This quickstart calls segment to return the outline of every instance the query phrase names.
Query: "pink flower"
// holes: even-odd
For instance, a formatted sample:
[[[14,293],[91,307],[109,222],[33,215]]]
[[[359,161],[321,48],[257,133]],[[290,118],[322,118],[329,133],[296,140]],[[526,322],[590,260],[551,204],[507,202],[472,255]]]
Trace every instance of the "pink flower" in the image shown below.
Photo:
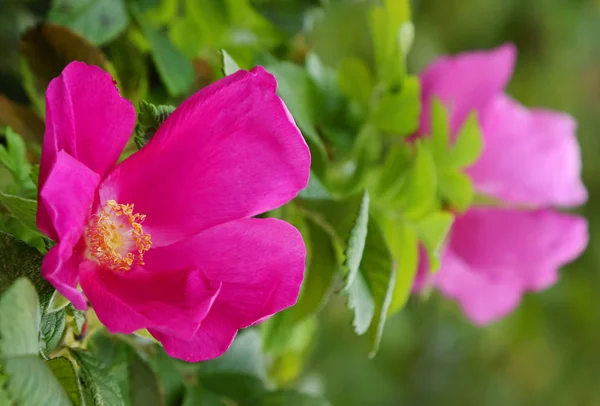
[[[484,150],[479,160],[468,170],[478,193],[498,199],[506,203],[504,207],[474,207],[458,217],[452,228],[440,269],[429,281],[446,296],[457,300],[468,317],[477,324],[484,324],[506,315],[516,308],[524,292],[545,289],[557,281],[559,268],[578,257],[588,243],[587,222],[581,217],[559,213],[552,206],[571,207],[587,201],[587,192],[580,179],[581,167],[580,151],[575,134],[576,124],[572,117],[562,113],[525,108],[503,93],[513,71],[516,54],[515,46],[505,45],[493,50],[467,53],[453,57],[441,57],[421,74],[423,111],[420,134],[428,134],[430,126],[430,105],[433,97],[438,97],[450,110],[451,132],[455,134],[471,110],[477,112],[484,136]],[[422,289],[428,266],[423,260],[414,289]]]
[[[40,187],[37,223],[40,229],[57,243],[44,258],[41,274],[79,309],[86,309],[86,299],[77,288],[79,284],[100,319],[111,332],[128,334],[146,327],[170,355],[192,362],[216,357],[226,351],[240,328],[248,327],[295,303],[303,277],[305,248],[301,235],[293,226],[276,219],[249,218],[290,201],[308,182],[310,159],[308,148],[283,102],[276,96],[276,80],[261,67],[235,73],[199,91],[174,111],[144,148],[117,166],[117,161],[135,125],[135,108],[120,96],[110,76],[101,69],[74,61],[48,87],[46,98],[46,129],[40,171]]]

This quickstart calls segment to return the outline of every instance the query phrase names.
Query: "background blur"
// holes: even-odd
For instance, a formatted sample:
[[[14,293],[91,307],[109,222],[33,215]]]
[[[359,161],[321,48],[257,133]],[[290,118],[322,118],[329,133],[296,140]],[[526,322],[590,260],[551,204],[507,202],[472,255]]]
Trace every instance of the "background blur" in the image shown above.
[[[367,360],[364,354],[363,342],[340,324],[350,323],[347,312],[329,312],[313,362],[313,369],[325,373],[326,392],[334,405],[454,405],[458,406],[535,405],[591,406],[600,404],[600,212],[600,0],[418,0],[413,2],[413,20],[416,30],[415,42],[409,56],[409,70],[417,72],[436,55],[497,46],[506,41],[514,41],[519,51],[516,72],[508,89],[509,93],[528,106],[539,106],[568,112],[578,120],[583,157],[583,175],[590,197],[588,204],[580,210],[589,219],[591,239],[587,252],[575,263],[564,269],[559,283],[547,291],[526,297],[518,311],[504,320],[482,329],[471,326],[458,311],[458,307],[433,294],[428,301],[415,297],[405,311],[397,315],[387,324],[380,351],[374,360]]]
[[[463,318],[455,304],[444,300],[434,293],[428,299],[413,298],[405,310],[391,319],[386,328],[380,350],[375,359],[369,361],[366,341],[350,329],[351,315],[337,297],[322,315],[307,373],[300,383],[308,388],[319,386],[334,405],[410,405],[479,406],[514,405],[585,406],[600,405],[600,168],[600,0],[413,0],[415,41],[409,56],[409,72],[416,73],[438,54],[494,47],[506,41],[513,41],[519,49],[517,68],[508,92],[524,104],[566,111],[577,118],[583,154],[584,179],[591,199],[581,211],[589,219],[591,236],[589,249],[578,261],[564,270],[560,282],[548,291],[526,297],[518,311],[503,320],[483,329],[473,327]],[[310,45],[308,37],[297,33],[307,27],[307,11],[320,3],[316,0],[254,0],[249,3],[287,35],[283,41],[241,10],[236,22],[257,34],[259,39],[244,36],[248,31],[239,30],[231,43],[221,39],[211,25],[200,33],[201,49],[192,48],[196,43],[187,42],[191,27],[164,20],[172,40],[186,56],[203,54],[194,61],[195,87],[214,79],[215,49],[226,48],[243,67],[258,59],[253,52],[247,59],[246,50],[269,50],[280,59],[300,60]],[[27,83],[20,76],[18,39],[22,32],[48,13],[52,6],[59,11],[85,1],[66,0],[46,1],[0,1],[0,93],[22,103],[27,103]],[[130,55],[118,47],[126,43],[107,39],[96,32],[98,43],[120,71],[133,70],[133,77],[140,79],[131,60],[118,55]],[[142,69],[149,100],[164,101],[167,97],[155,70]],[[341,41],[347,36],[360,36],[363,28],[348,19],[345,32],[333,33]],[[129,0],[141,7],[155,0]],[[126,41],[143,47],[133,33]]]

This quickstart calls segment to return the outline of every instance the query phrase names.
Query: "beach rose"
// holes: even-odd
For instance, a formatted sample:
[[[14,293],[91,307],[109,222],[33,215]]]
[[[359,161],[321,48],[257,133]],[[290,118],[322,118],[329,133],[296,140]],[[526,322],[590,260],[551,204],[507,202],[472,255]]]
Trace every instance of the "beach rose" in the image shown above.
[[[451,134],[455,134],[471,111],[476,111],[483,131],[484,147],[481,157],[467,172],[472,177],[477,193],[504,202],[498,207],[475,206],[456,218],[448,238],[440,269],[434,276],[430,275],[423,254],[415,287],[417,291],[430,283],[445,295],[458,301],[466,315],[476,324],[485,324],[508,314],[517,307],[524,293],[548,288],[557,281],[559,268],[578,257],[586,247],[588,241],[587,222],[581,217],[559,212],[554,207],[573,207],[585,202],[588,194],[581,180],[581,160],[574,119],[567,114],[539,109],[527,109],[503,92],[513,72],[516,55],[515,46],[505,45],[493,50],[472,52],[449,57],[441,57],[428,66],[421,75],[423,109],[419,134],[429,134],[431,101],[437,96],[450,111]]]
[[[261,67],[249,71],[239,71],[203,89],[181,104],[166,120],[146,146],[121,163],[117,161],[135,126],[135,108],[120,96],[110,75],[97,67],[74,61],[49,85],[46,95],[46,126],[39,177],[38,228],[57,243],[44,258],[41,274],[79,309],[85,309],[87,299],[104,325],[113,333],[129,333],[146,328],[172,356],[193,362],[220,356],[229,347],[238,330],[258,322],[296,302],[304,272],[305,248],[301,235],[293,226],[276,219],[250,218],[285,204],[307,185],[310,162],[309,150],[282,100],[276,94],[276,79]]]

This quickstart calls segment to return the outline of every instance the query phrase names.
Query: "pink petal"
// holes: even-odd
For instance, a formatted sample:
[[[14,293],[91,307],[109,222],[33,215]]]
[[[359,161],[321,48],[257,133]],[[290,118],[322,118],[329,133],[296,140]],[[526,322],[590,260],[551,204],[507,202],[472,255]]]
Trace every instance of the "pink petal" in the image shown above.
[[[167,247],[151,250],[146,257],[146,264],[169,264],[174,267],[181,268],[193,266],[202,269],[208,279],[223,282],[221,291],[215,302],[233,325],[239,328],[246,327],[295,304],[303,278],[306,252],[301,234],[292,225],[277,219],[242,219],[217,226],[203,232],[193,238]]]
[[[83,253],[77,251],[74,255],[74,250],[81,238],[90,208],[94,200],[97,186],[100,180],[98,175],[83,164],[72,157],[64,151],[59,151],[46,181],[39,194],[39,204],[37,220],[37,224],[41,231],[59,243],[49,251],[44,260],[41,270],[44,277],[62,294],[73,302],[76,307],[81,309],[86,307],[84,299],[80,292],[75,289],[77,285],[77,262]]]
[[[587,222],[582,218],[549,210],[526,211],[489,209],[470,209],[464,216],[458,218],[454,223],[447,253],[442,262],[442,268],[436,275],[434,283],[445,295],[457,299],[470,317],[477,323],[486,323],[503,316],[515,308],[523,291],[544,289],[556,282],[559,268],[578,257],[588,244]]]
[[[126,160],[113,171],[101,187],[101,200],[114,199],[123,204],[134,203],[137,211],[147,215],[144,227],[152,234],[154,246],[164,246],[190,236],[215,225],[265,212],[286,203],[307,185],[310,162],[309,149],[280,98],[276,94],[276,80],[260,66],[250,72],[239,71],[203,89],[186,101],[169,117],[146,147]]]
[[[587,199],[587,192],[581,180],[581,154],[575,133],[576,124],[572,117],[564,114],[541,110],[528,110],[508,97],[500,95],[495,101],[483,120],[483,126],[485,137],[485,149],[479,160],[469,171],[479,191],[508,202],[530,204],[536,206],[546,206],[551,205],[572,206],[584,203]]]
[[[181,271],[175,268],[149,269],[138,267],[122,272],[103,269],[94,262],[86,261],[80,265],[80,284],[100,320],[111,332],[128,334],[143,328],[159,328],[184,339],[192,339],[201,321],[205,318],[220,290],[221,283],[209,281],[200,270],[189,268]]]
[[[60,76],[51,81],[46,92],[46,129],[42,152],[39,182],[43,187],[56,155],[59,151],[64,150],[102,177],[117,161],[132,132],[135,122],[135,110],[129,101],[121,97],[110,75],[98,67],[79,62],[72,62],[63,71]]]
[[[238,330],[236,326],[229,317],[227,313],[220,309],[216,304],[209,314],[204,320],[192,340],[184,340],[178,336],[164,333],[158,330],[150,329],[148,330],[157,340],[161,342],[165,350],[170,356],[190,362],[199,362],[218,357],[227,351],[227,350],[233,342]]]
[[[523,291],[519,283],[511,280],[504,281],[490,278],[487,274],[471,267],[449,249],[443,260],[443,266],[435,276],[435,283],[445,296],[457,300],[467,317],[477,325],[484,325],[503,317],[515,310],[520,302]]]
[[[501,94],[509,81],[514,67],[516,56],[516,48],[511,44],[506,44],[493,50],[468,52],[454,56],[445,56],[439,58],[426,68],[420,76],[422,89],[422,111],[419,134],[430,134],[430,111],[431,103],[434,97],[441,99],[447,107],[451,107],[451,125],[452,133],[456,132],[471,111],[476,110],[481,114],[497,95]]]

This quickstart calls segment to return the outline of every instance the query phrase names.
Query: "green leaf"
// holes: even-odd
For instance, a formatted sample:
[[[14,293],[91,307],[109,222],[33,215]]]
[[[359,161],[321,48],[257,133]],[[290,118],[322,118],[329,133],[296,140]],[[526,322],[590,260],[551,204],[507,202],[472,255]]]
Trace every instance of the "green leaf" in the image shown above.
[[[102,51],[66,27],[48,23],[44,23],[26,31],[21,40],[21,50],[28,69],[32,75],[34,88],[29,90],[30,96],[34,98],[39,97],[39,93],[44,93],[49,83],[53,78],[58,77],[66,65],[73,61],[79,61],[98,66],[107,71],[109,63]],[[31,92],[40,92],[35,94]]]
[[[15,133],[20,135],[29,143],[41,144],[44,132],[44,123],[36,113],[29,107],[15,102],[0,94],[0,128],[5,127],[10,127]]]
[[[162,124],[175,109],[175,106],[165,105],[155,105],[145,100],[140,100],[139,104],[138,121],[135,128],[135,135],[134,140],[136,144],[140,149],[153,137],[155,133]]]
[[[35,186],[30,178],[31,166],[27,160],[27,156],[25,144],[21,136],[14,132],[9,126],[3,129],[0,129],[0,136],[4,136],[6,147],[0,143],[0,162],[12,175],[14,179],[21,188],[30,191],[35,191]]]
[[[297,303],[293,308],[294,320],[299,321],[317,312],[327,301],[332,290],[338,268],[335,247],[330,237],[324,229],[312,222],[308,222],[310,245],[310,260],[302,287],[301,293]]]
[[[219,396],[208,391],[199,386],[195,385],[197,386],[186,387],[182,406],[227,406],[227,404],[223,402]]]
[[[80,375],[83,389],[92,400],[94,406],[116,406],[125,405],[117,383],[105,368],[100,367],[98,360],[94,356],[87,352],[79,349],[73,349],[71,353],[79,368]]]
[[[429,212],[433,207],[437,200],[437,189],[438,183],[435,164],[432,155],[423,144],[416,143],[416,155],[412,166],[408,171],[398,197],[394,203],[394,207],[402,208],[405,216],[410,219],[417,219]]]
[[[43,406],[70,406],[72,403],[59,382],[45,363],[36,355],[21,355],[21,356],[4,360],[4,366],[3,371],[8,377],[6,385],[6,392],[13,401],[12,405]]]
[[[440,191],[443,196],[450,204],[454,208],[461,212],[463,212],[468,209],[472,202],[474,195],[474,188],[471,178],[462,172],[448,169],[450,170],[442,170],[438,173],[439,179],[439,185]]]
[[[397,263],[396,272],[396,281],[388,311],[388,315],[394,314],[405,306],[410,294],[417,271],[419,256],[419,241],[417,233],[409,224],[387,219],[382,222],[382,228],[386,239]]]
[[[41,319],[41,337],[43,341],[43,347],[46,354],[50,353],[57,347],[63,336],[66,326],[66,312],[64,309],[59,311],[44,314]]]
[[[3,396],[12,400],[9,404],[35,406],[58,405],[70,405],[69,399],[59,383],[43,361],[38,356],[38,330],[40,322],[40,312],[38,299],[34,286],[25,278],[20,278],[6,290],[0,299],[0,365],[3,375],[7,377]]]
[[[420,110],[420,82],[416,76],[407,76],[404,80],[402,87],[399,92],[388,92],[384,93],[375,108],[373,115],[372,120],[379,130],[396,135],[403,136],[407,136],[412,134],[418,129]]]
[[[18,220],[25,226],[31,230],[42,236],[37,227],[36,222],[37,204],[37,200],[28,199],[4,193],[0,191],[0,202],[9,212],[12,216]]]
[[[96,45],[102,45],[107,43],[114,39],[127,27],[129,20],[126,10],[124,0],[80,0],[75,2],[71,0],[53,0],[51,9],[48,14],[47,21],[66,26],[82,35]]]
[[[339,86],[343,93],[348,97],[360,103],[363,108],[368,108],[370,101],[374,85],[371,73],[365,62],[357,58],[348,58],[341,63],[338,73]]]
[[[255,330],[248,330],[240,333],[228,351],[221,357],[199,364],[199,379],[205,389],[220,395],[228,397],[237,401],[242,401],[263,392],[265,388],[266,373],[264,356],[262,352],[262,344],[260,334]]]
[[[439,264],[438,252],[454,220],[454,216],[450,212],[437,211],[439,212],[434,212],[426,217],[419,220],[416,226],[421,241],[429,253],[430,262],[432,270],[437,268]]]
[[[47,364],[51,371],[58,381],[74,406],[79,406],[83,404],[82,390],[81,387],[74,363],[69,359],[65,357],[59,357],[47,361]]]
[[[448,160],[454,167],[465,167],[471,165],[477,161],[483,149],[483,140],[482,131],[478,122],[476,113],[472,112],[468,117],[459,131],[455,142],[450,151]]]
[[[316,200],[305,200],[300,202],[308,210],[304,212],[309,219],[324,228],[333,239],[337,249],[343,256],[343,271],[346,287],[350,286],[358,274],[359,265],[363,254],[367,232],[367,226],[369,218],[369,196],[366,192],[346,199],[342,201]]]
[[[289,390],[281,390],[277,391],[266,393],[255,399],[247,405],[262,406],[330,406],[330,403],[325,399]]]
[[[35,356],[38,352],[38,328],[40,324],[40,312],[37,293],[31,283],[25,278],[19,278],[12,284],[8,288],[0,298],[0,357],[5,358],[31,354]]]
[[[375,312],[375,304],[366,279],[365,278],[362,273],[358,273],[351,284],[344,290],[348,298],[347,304],[348,308],[352,310],[354,314],[353,325],[355,332],[360,335],[364,334],[368,329],[373,319]]]
[[[146,361],[140,357],[133,347],[127,346],[127,365],[128,369],[130,406],[161,406],[165,405],[164,396],[161,389],[161,385],[157,377]]]
[[[431,111],[431,133],[433,145],[433,156],[436,163],[444,163],[448,161],[449,145],[450,135],[448,111],[438,98],[434,98],[432,102]]]
[[[387,244],[382,231],[375,219],[370,219],[365,252],[362,259],[360,269],[368,283],[375,307],[374,314],[368,333],[368,337],[370,342],[370,357],[373,357],[377,352],[382,335],[388,312],[393,296],[395,290],[396,276],[394,262],[391,251]]]
[[[85,313],[83,311],[76,309],[70,302],[65,310],[68,316],[69,315],[72,319],[71,325],[75,334],[77,335],[81,335],[83,326],[86,321]]]
[[[330,199],[331,195],[315,174],[311,170],[309,181],[307,187],[299,192],[298,196],[305,199]]]
[[[12,236],[0,231],[0,293],[4,292],[11,284],[19,278],[24,276],[30,279],[38,293],[43,307],[45,308],[54,291],[51,285],[44,280],[40,273],[40,269],[43,257],[36,249],[16,239]]]
[[[225,76],[227,76],[236,72],[241,69],[239,66],[231,56],[223,49],[221,50],[222,62],[222,71]]]
[[[115,41],[111,42],[108,51],[110,56],[110,60],[118,74],[119,80],[117,84],[123,97],[131,101],[134,105],[138,104],[140,99],[146,97],[149,85],[149,70],[146,56],[139,47],[138,48],[128,36],[122,35]]]
[[[317,95],[314,83],[312,82],[305,69],[297,65],[287,62],[281,62],[267,67],[268,71],[275,75],[278,83],[277,93],[283,99],[310,146],[313,157],[313,167],[317,163],[315,158],[321,161],[317,165],[323,165],[326,160],[326,154],[325,147],[316,130],[314,125],[316,112],[311,108],[316,104],[315,99]]]
[[[174,97],[183,95],[190,91],[194,80],[194,74],[192,64],[173,44],[170,39],[157,30],[141,18],[136,15],[136,19],[140,27],[143,34],[149,42],[151,55],[160,76],[169,94]]]

